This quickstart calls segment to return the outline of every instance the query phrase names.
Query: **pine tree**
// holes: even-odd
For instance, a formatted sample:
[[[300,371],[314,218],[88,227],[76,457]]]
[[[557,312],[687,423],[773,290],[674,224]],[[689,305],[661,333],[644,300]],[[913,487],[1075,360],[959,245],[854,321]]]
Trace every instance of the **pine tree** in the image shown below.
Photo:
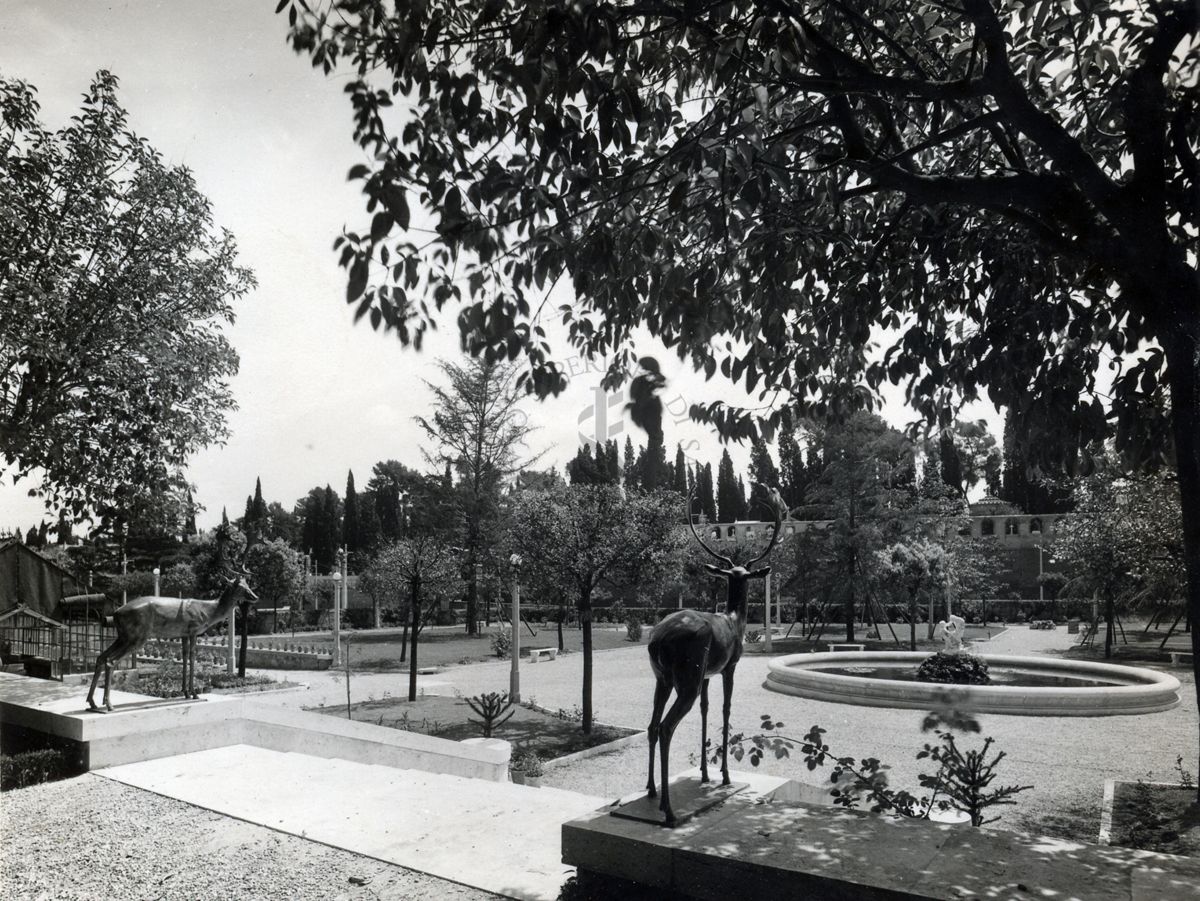
[[[689,490],[690,486],[690,473],[681,444],[677,444],[677,449],[673,469],[673,477],[672,486],[674,490],[682,494],[686,494]]]
[[[635,454],[631,438],[627,436],[624,449],[624,461],[622,477],[624,486],[628,490],[633,490],[640,487],[640,477],[638,459]]]
[[[362,549],[360,512],[353,471],[349,470],[347,479],[342,528],[343,541],[351,555],[357,555]]]
[[[691,463],[688,463],[686,469],[686,490],[689,495],[695,490],[696,482],[696,476],[695,469]]]
[[[221,526],[225,528],[227,532],[230,525],[228,517],[226,508],[223,506],[222,511]]]
[[[697,475],[700,485],[698,491],[702,512],[709,523],[719,522],[714,487],[714,479],[711,464],[707,462]]]

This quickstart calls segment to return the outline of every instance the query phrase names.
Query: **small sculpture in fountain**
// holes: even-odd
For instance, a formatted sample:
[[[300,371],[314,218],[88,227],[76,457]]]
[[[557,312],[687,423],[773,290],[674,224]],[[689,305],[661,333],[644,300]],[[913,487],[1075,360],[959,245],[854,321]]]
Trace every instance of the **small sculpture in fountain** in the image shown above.
[[[934,639],[941,638],[943,645],[941,652],[949,654],[959,654],[967,651],[963,644],[963,638],[965,626],[965,621],[962,617],[951,614],[946,621],[940,621],[934,629]]]
[[[921,663],[916,674],[917,681],[948,684],[988,684],[990,680],[986,661],[963,644],[965,621],[962,617],[951,615],[944,621],[938,622],[933,637],[942,639],[943,648]]]

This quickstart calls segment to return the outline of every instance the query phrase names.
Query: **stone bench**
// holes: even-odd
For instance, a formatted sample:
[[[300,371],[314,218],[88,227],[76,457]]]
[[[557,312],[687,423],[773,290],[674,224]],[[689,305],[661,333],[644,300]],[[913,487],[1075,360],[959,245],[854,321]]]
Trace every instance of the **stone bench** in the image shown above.
[[[529,663],[536,663],[540,660],[555,660],[559,649],[552,647],[545,648],[529,648]]]
[[[851,643],[828,643],[827,645],[829,652],[854,651],[860,652],[865,651],[865,644]]]
[[[1174,651],[1169,654],[1172,665],[1191,665],[1194,659],[1192,652],[1184,652]]]

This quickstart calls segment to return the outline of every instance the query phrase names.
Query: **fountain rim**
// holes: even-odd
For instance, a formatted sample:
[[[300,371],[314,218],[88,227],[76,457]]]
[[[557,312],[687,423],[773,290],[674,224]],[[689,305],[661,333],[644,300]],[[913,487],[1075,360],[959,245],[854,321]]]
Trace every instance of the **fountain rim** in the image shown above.
[[[1180,682],[1174,676],[1143,667],[1133,667],[1090,661],[1011,655],[980,655],[988,664],[1007,668],[1104,678],[1116,684],[1105,686],[1054,686],[964,685],[895,680],[824,672],[815,667],[836,665],[917,664],[933,655],[927,652],[898,651],[791,653],[768,661],[768,676],[764,686],[770,690],[821,700],[864,706],[930,709],[950,701],[980,713],[1081,716],[1142,714],[1170,709],[1180,703]]]

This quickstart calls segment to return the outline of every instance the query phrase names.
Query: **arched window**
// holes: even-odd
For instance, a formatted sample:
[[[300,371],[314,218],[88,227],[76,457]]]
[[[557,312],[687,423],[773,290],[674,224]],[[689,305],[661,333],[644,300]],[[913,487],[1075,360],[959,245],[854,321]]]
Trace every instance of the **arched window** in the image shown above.
[[[730,539],[736,539],[736,530],[735,526],[731,525],[727,527],[727,537]]]
[[[715,540],[720,540],[722,536],[719,528],[715,528],[711,530],[710,537]]]
[[[991,519],[983,519],[981,522],[981,536],[991,536],[995,535],[995,521]]]
[[[1040,534],[1042,531],[1042,523],[1040,518],[1033,518],[1030,521],[1029,529],[1031,534]]]
[[[785,535],[795,535],[795,528],[790,525],[785,528]]]
[[[1009,519],[1005,521],[1005,535],[1019,535],[1019,521],[1014,519]]]

